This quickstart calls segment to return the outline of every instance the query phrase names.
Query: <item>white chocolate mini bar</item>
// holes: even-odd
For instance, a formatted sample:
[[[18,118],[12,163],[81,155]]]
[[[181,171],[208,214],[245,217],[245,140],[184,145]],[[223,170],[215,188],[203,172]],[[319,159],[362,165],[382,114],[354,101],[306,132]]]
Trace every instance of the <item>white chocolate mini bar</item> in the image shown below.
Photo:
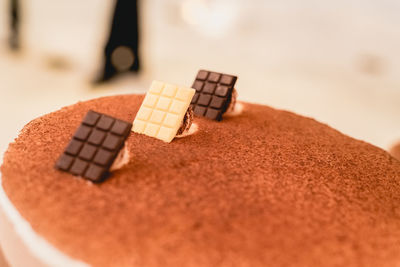
[[[166,142],[171,142],[176,135],[178,130],[181,126],[185,114],[195,93],[195,89],[177,86],[154,80],[151,86],[145,97],[133,123],[132,131],[154,137]]]

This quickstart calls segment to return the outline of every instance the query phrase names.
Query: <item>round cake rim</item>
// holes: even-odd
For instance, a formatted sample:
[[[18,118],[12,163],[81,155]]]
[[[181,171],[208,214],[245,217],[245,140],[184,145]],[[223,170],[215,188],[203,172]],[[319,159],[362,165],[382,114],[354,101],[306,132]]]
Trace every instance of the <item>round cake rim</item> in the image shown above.
[[[0,215],[10,223],[15,233],[26,248],[40,261],[46,265],[50,266],[69,267],[86,267],[91,266],[83,261],[72,257],[63,252],[44,238],[32,228],[31,224],[27,221],[12,203],[3,187],[2,180],[2,174],[0,171]],[[0,227],[6,225],[7,221],[2,221]],[[3,240],[2,247],[6,246]],[[6,253],[5,256],[7,258]]]
[[[305,116],[294,114],[298,116],[304,117]],[[295,114],[293,113],[289,111],[289,112],[290,113]],[[323,123],[318,122],[318,123],[323,124]],[[59,111],[57,110],[58,111],[53,111],[55,112]],[[250,103],[248,104],[253,104],[251,103]],[[288,111],[286,111],[284,112],[288,112]],[[353,137],[352,139],[354,139]],[[68,105],[68,107],[69,107],[69,106]],[[50,113],[49,112],[49,114],[50,114]],[[46,115],[47,115],[47,114],[46,113]],[[358,141],[359,141],[359,140],[358,139]]]

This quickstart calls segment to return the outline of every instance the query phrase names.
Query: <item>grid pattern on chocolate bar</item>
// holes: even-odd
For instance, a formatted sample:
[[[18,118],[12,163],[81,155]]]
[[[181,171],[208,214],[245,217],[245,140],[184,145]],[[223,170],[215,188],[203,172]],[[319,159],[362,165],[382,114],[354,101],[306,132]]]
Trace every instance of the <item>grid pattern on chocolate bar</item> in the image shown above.
[[[195,115],[199,116],[203,116],[207,118],[220,121],[223,115],[227,109],[231,101],[235,83],[238,77],[230,75],[214,72],[204,70],[200,70],[197,75],[192,87],[196,90],[196,92],[191,102],[192,107]]]
[[[171,142],[176,135],[182,123],[184,116],[188,109],[191,101],[195,92],[193,88],[180,87],[170,84],[157,81],[153,81],[152,85],[146,95],[134,121],[132,130],[137,133],[144,134],[148,136],[156,138],[166,142]]]
[[[90,110],[85,117],[73,136],[63,153],[58,160],[56,164],[57,169],[88,179],[94,182],[101,182],[108,174],[110,168],[122,147],[130,132],[133,124]]]

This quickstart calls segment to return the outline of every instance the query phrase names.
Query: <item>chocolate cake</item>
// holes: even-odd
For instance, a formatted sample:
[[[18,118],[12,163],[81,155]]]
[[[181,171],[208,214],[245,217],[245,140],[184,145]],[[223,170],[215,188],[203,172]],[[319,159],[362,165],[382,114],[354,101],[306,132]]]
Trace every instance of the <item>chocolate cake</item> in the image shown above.
[[[130,157],[130,162],[102,183],[95,184],[54,168],[54,164],[68,143],[85,114],[91,109],[126,121],[133,121],[144,96],[126,95],[102,98],[76,104],[39,118],[27,124],[5,154],[2,168],[2,186],[9,200],[36,233],[67,256],[93,266],[185,266],[189,267],[208,266],[394,266],[400,265],[400,162],[384,151],[367,143],[353,139],[315,120],[265,106],[243,103],[243,112],[237,116],[227,116],[220,122],[201,117],[194,118],[199,129],[192,134],[167,143],[141,134],[131,133],[126,142]]]
[[[390,152],[392,156],[400,160],[400,142],[397,143],[391,147]]]

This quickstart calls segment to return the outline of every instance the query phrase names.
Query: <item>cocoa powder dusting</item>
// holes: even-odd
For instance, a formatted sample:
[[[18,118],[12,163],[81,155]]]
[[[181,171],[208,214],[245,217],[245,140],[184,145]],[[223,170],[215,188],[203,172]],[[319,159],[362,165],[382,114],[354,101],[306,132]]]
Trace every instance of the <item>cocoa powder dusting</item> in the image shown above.
[[[387,267],[397,266],[400,261],[400,162],[381,149],[346,136],[335,130],[314,120],[264,106],[244,103],[245,111],[241,116],[225,118],[220,122],[195,117],[199,131],[189,136],[173,140],[170,144],[142,135],[132,133],[126,142],[132,161],[98,186],[52,168],[85,113],[90,109],[132,122],[144,96],[127,95],[102,98],[76,104],[32,121],[22,131],[16,142],[10,145],[1,168],[4,189],[15,206],[31,224],[34,230],[67,254],[95,266],[145,266],[149,267],[182,266],[242,266],[256,267],[267,266],[374,266]]]

